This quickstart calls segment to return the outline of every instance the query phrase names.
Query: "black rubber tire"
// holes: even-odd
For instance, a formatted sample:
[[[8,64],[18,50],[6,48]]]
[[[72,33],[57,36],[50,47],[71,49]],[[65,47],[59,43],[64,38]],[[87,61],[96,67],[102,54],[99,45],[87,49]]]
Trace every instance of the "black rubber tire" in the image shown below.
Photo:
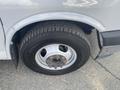
[[[27,67],[28,67],[34,71],[45,74],[52,75],[59,75],[68,73],[76,70],[85,64],[88,59],[89,59],[90,53],[90,47],[89,42],[85,36],[82,30],[78,26],[71,22],[59,21],[60,22],[54,21],[50,21],[52,22],[45,22],[41,24],[38,24],[31,29],[25,36],[22,41],[20,47],[20,56],[23,61]],[[71,66],[65,69],[61,70],[48,70],[41,67],[36,63],[35,59],[35,55],[38,49],[39,49],[44,46],[53,43],[60,43],[68,45],[75,49],[75,50],[77,53],[77,59],[75,63]]]

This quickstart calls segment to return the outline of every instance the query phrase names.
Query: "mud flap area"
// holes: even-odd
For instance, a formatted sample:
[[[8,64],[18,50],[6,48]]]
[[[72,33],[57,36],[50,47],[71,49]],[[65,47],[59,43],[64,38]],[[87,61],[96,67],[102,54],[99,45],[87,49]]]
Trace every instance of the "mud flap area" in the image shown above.
[[[10,48],[12,60],[16,68],[17,68],[19,60],[18,48],[13,44],[11,44]]]
[[[110,56],[115,53],[116,53],[120,52],[120,30],[115,30],[111,31],[103,32],[101,33],[103,45],[100,53],[98,58],[102,58]]]

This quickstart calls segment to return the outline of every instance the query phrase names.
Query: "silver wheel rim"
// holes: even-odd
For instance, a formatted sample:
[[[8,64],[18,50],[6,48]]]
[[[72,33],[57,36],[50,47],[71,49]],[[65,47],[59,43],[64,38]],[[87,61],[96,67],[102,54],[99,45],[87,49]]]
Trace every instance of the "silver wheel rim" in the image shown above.
[[[36,52],[35,56],[35,60],[37,64],[41,67],[45,69],[52,70],[60,70],[65,69],[73,65],[75,62],[77,58],[77,54],[75,50],[71,47],[67,45],[63,44],[49,44],[51,45],[47,45],[41,48]]]

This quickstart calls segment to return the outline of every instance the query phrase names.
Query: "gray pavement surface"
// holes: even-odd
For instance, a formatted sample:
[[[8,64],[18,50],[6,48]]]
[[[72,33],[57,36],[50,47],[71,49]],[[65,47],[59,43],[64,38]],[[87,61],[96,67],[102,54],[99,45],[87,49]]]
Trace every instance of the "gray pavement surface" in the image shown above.
[[[40,74],[34,72],[29,69],[21,62],[20,63],[17,69],[15,68],[13,63],[10,61],[0,61],[0,90],[120,90],[120,53],[118,53],[111,56],[107,57],[103,59],[98,59],[95,61],[90,58],[90,60],[80,69],[76,71],[65,75],[57,76],[51,76]]]

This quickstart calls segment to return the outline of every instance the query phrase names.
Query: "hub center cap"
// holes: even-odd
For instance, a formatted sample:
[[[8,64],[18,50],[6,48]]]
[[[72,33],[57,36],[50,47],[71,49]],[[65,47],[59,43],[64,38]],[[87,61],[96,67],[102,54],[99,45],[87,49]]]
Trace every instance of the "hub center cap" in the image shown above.
[[[67,60],[64,56],[60,55],[55,55],[48,57],[46,61],[46,63],[47,63],[49,67],[55,67],[53,68],[61,67],[61,69],[63,65],[64,66],[67,62]]]

